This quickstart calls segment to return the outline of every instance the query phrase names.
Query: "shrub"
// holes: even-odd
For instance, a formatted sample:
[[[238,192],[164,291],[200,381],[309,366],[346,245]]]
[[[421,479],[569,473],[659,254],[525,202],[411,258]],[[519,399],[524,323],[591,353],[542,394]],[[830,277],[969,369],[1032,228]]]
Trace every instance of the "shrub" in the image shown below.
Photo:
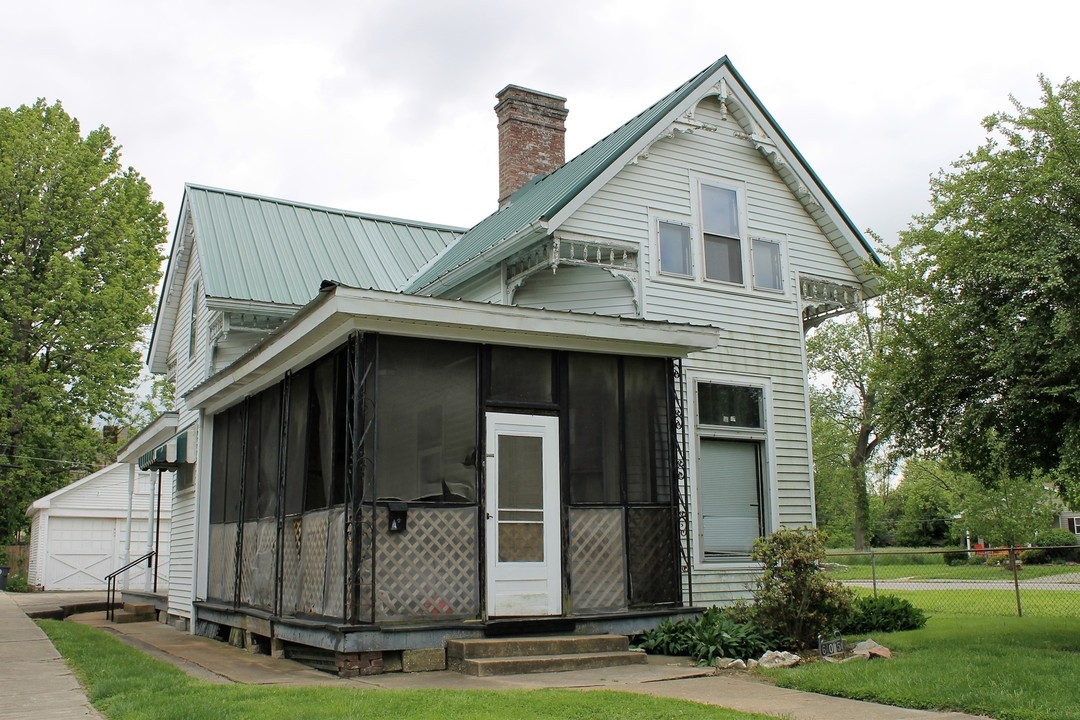
[[[1035,545],[1040,548],[1046,548],[1048,562],[1058,561],[1063,562],[1076,562],[1080,553],[1077,536],[1073,533],[1060,527],[1040,532]]]
[[[945,564],[950,566],[967,564],[969,559],[969,553],[966,551],[950,551],[943,554],[943,559]]]
[[[638,646],[652,654],[675,655],[691,655],[695,636],[694,621],[686,619],[675,621],[666,618],[655,628],[644,633]]]
[[[875,632],[895,632],[922,628],[926,622],[925,614],[905,599],[889,595],[875,596],[864,596],[856,599],[849,621],[842,632],[849,634],[859,634]]]
[[[752,557],[763,564],[763,572],[754,591],[755,619],[766,632],[787,639],[786,645],[795,648],[809,647],[815,644],[818,635],[834,631],[846,625],[855,593],[828,579],[821,566],[826,552],[820,534],[814,529],[796,529],[782,528],[765,538],[760,538],[755,542]]]
[[[9,574],[6,589],[9,592],[27,592],[28,590],[27,577],[20,573]]]
[[[651,653],[673,655],[689,655],[700,663],[711,665],[715,659],[721,657],[745,658],[757,657],[769,649],[767,635],[751,620],[737,620],[729,610],[714,607],[708,609],[696,620],[663,620],[658,627],[645,633],[637,646]]]
[[[1049,564],[1051,561],[1048,550],[1043,548],[1032,548],[1020,552],[1020,558],[1022,563],[1032,565]]]

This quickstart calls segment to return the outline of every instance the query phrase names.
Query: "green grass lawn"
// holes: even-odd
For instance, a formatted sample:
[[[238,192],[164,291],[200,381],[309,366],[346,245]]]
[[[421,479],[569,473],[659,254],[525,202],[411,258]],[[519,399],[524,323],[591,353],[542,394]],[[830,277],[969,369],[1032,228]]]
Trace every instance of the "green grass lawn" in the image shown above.
[[[94,628],[68,622],[41,621],[40,625],[80,678],[94,706],[110,720],[327,720],[335,718],[450,720],[458,718],[610,718],[631,719],[664,718],[730,720],[768,720],[764,717],[689,702],[607,691],[540,690],[528,691],[399,691],[353,688],[294,688],[212,684],[191,678],[174,666],[149,657]]]
[[[999,720],[1080,720],[1080,619],[949,616],[932,616],[924,630],[878,635],[873,638],[895,652],[891,660],[838,664],[814,663],[787,670],[764,671],[781,686],[914,708],[941,709],[988,715]]]
[[[978,580],[996,580],[1012,582],[1013,576],[1011,571],[1000,567],[981,565],[959,565],[949,566],[941,562],[937,564],[884,564],[876,566],[876,576],[879,581],[906,579],[926,580],[935,579]],[[1074,573],[1080,574],[1080,566],[1072,565],[1025,565],[1019,572],[1019,579],[1023,582],[1051,576]],[[829,577],[840,581],[851,580],[870,580],[874,571],[870,565],[845,565],[841,557],[839,566],[828,570]]]

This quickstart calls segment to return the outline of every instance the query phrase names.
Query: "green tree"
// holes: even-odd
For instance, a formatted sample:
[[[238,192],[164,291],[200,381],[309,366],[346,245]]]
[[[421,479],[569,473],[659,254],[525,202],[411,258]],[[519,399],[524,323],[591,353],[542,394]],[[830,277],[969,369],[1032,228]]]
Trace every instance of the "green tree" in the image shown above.
[[[141,363],[135,348],[143,328],[149,321],[161,259],[159,246],[166,238],[166,221],[162,205],[152,199],[149,184],[132,169],[121,167],[120,150],[107,128],[101,127],[82,136],[78,122],[57,103],[50,105],[39,99],[34,105],[0,109],[0,499],[0,540],[24,527],[27,503],[92,469],[108,450],[94,426],[122,416]]]
[[[837,479],[845,477],[849,502],[834,497],[828,502],[819,502],[819,506],[834,509],[850,508],[853,543],[857,550],[865,549],[869,538],[869,504],[867,484],[871,465],[885,460],[883,451],[890,435],[879,413],[878,366],[886,325],[879,311],[864,307],[845,318],[829,322],[817,328],[807,341],[807,356],[813,382],[811,394],[812,430],[814,437],[815,481],[817,491],[835,492],[841,484]],[[829,523],[835,526],[839,518],[827,517]]]
[[[896,508],[895,524],[892,529],[892,540],[896,545],[920,547],[954,543],[962,539],[962,531],[954,528],[955,516],[961,512],[964,497],[973,485],[970,476],[952,471],[942,462],[934,458],[918,457],[905,461],[903,469],[903,477],[899,485],[890,495],[890,501]]]
[[[887,273],[886,286],[898,302],[891,325],[898,339],[891,347],[882,381],[881,409],[905,450],[928,448],[951,457],[986,484],[995,485],[1003,478],[1034,478],[1038,472],[1053,473],[1069,499],[1080,500],[1080,318],[1080,83],[1069,80],[1056,87],[1040,76],[1041,106],[1028,108],[1012,98],[1013,110],[985,118],[986,141],[931,180],[931,213],[918,217],[900,239],[900,262]]]

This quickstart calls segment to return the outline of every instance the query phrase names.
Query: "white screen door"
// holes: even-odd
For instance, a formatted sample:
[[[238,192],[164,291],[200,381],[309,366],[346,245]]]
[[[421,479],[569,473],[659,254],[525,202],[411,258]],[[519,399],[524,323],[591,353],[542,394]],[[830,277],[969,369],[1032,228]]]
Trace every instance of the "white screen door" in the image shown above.
[[[561,547],[560,543],[558,419],[554,417],[495,413],[487,413],[486,512],[487,612],[488,616],[536,616],[561,614]]]

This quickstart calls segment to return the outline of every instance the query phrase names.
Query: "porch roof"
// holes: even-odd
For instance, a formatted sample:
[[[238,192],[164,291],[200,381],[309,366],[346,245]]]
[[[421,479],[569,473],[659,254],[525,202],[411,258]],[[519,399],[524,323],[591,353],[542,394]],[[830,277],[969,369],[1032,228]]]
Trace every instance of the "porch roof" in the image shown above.
[[[128,441],[118,452],[117,461],[123,463],[135,463],[143,454],[151,452],[176,434],[179,418],[179,413],[175,411],[167,411],[162,413]]]
[[[714,348],[719,343],[719,329],[712,326],[692,325],[444,299],[326,284],[320,295],[285,324],[230,365],[185,394],[188,408],[216,412],[277,382],[288,370],[301,368],[341,344],[353,331],[374,332],[425,338],[552,349],[660,357],[683,357],[690,353]]]

